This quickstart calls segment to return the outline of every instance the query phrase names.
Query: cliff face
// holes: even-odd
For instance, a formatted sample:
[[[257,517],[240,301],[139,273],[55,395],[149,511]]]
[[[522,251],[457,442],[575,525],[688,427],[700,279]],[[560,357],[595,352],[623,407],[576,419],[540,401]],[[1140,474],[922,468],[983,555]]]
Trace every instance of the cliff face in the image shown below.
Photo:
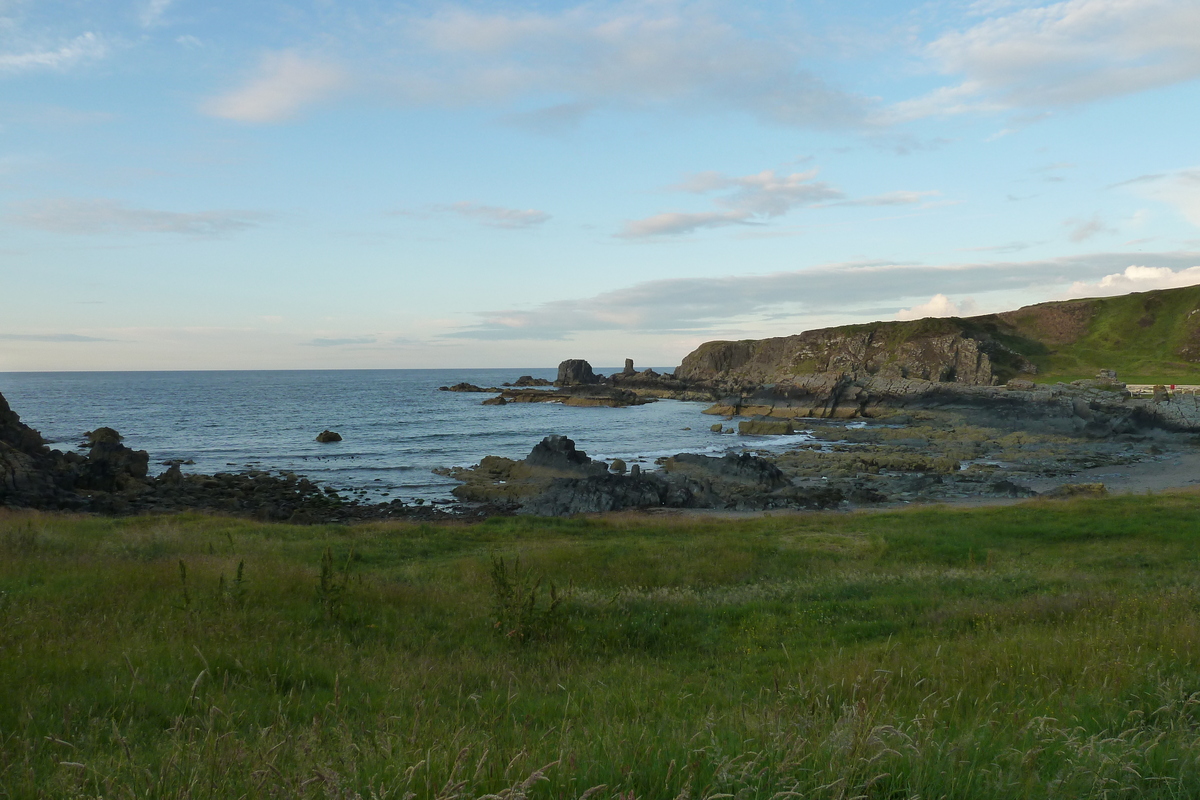
[[[705,343],[686,357],[674,376],[694,391],[704,389],[718,400],[709,413],[725,415],[765,415],[781,417],[849,417],[886,415],[902,408],[969,408],[1021,422],[1035,415],[1098,435],[1132,431],[1144,426],[1193,431],[1200,430],[1200,406],[1195,395],[1181,394],[1163,401],[1132,398],[1112,376],[1114,371],[1133,383],[1200,384],[1200,286],[1111,297],[1037,304],[1003,314],[844,326],[761,340]],[[1027,380],[1012,379],[1037,376],[1039,387]],[[1097,389],[1097,372],[1105,376]]]
[[[1036,374],[1039,380],[1070,380],[1091,378],[1101,369],[1116,370],[1125,380],[1137,383],[1200,383],[1200,285],[1110,297],[1042,303],[1003,313],[966,318],[927,319],[908,322],[882,322],[817,330],[781,338],[707,343],[688,355],[676,375],[683,380],[717,386],[757,385],[793,381],[809,375],[835,374],[855,379],[909,379],[981,387]]]
[[[708,342],[686,357],[675,376],[690,382],[754,385],[790,382],[807,375],[832,373],[857,378],[909,379],[987,387],[1018,372],[1037,369],[978,326],[968,326],[960,320],[923,320],[917,322],[878,323],[810,331],[793,336],[732,342]]]

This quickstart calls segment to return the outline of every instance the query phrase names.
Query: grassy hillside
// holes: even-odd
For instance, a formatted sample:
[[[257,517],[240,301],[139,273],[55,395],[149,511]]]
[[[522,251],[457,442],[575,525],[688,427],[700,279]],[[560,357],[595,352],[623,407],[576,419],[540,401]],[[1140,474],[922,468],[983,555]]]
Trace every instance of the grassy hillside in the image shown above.
[[[1051,798],[1200,797],[1200,494],[1178,494],[975,509],[781,516],[745,520],[616,518],[608,520],[495,519],[475,526],[388,525],[295,527],[195,516],[112,520],[0,511],[0,797],[164,797],[465,798],[481,796],[567,798]]]
[[[1200,383],[1200,313],[1200,286],[1111,297],[1035,305],[997,316],[1018,335],[1038,345],[1019,345],[1025,355],[1039,367],[1039,380],[1068,380],[1093,377],[1100,368],[1115,369],[1123,381],[1134,383]]]

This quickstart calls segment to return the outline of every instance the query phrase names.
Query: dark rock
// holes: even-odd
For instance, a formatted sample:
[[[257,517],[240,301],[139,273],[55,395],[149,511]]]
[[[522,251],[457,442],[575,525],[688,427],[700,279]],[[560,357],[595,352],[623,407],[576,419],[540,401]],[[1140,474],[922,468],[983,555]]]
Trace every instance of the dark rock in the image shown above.
[[[563,435],[552,435],[544,438],[523,461],[529,467],[562,472],[584,474],[605,474],[609,469],[601,462],[592,461],[585,452],[576,449],[574,441]]]
[[[483,400],[481,404],[487,406],[500,406],[507,405],[508,401],[503,396],[499,395],[495,397]]]
[[[342,441],[342,437],[339,433],[326,429],[316,436],[316,441],[320,443],[333,443]]]
[[[632,376],[637,374],[634,365],[633,359],[626,358],[625,361],[624,368],[621,374],[624,376]]]
[[[559,363],[557,379],[553,382],[555,386],[563,387],[596,384],[601,382],[600,378],[594,374],[591,366],[586,360],[578,359],[569,359]]]
[[[670,473],[680,473],[695,478],[732,482],[750,485],[769,491],[782,487],[788,483],[781,470],[768,460],[748,453],[727,455],[723,457],[714,457],[695,454],[681,453],[670,458],[664,464],[664,470]]]
[[[143,481],[148,475],[149,454],[146,450],[136,451],[120,444],[122,437],[112,428],[100,428],[88,435],[95,440],[87,456],[87,461],[79,471],[74,485],[78,488],[112,492],[130,489]]]
[[[443,386],[439,387],[439,391],[454,392],[479,393],[499,393],[502,389],[495,387],[480,387],[476,385],[465,382],[461,382],[452,386]]]
[[[111,427],[100,427],[93,431],[85,433],[86,442],[90,445],[95,445],[100,443],[119,444],[122,442],[124,437]]]
[[[565,516],[582,513],[600,513],[632,508],[659,507],[665,505],[668,492],[666,485],[658,481],[640,478],[635,475],[626,476],[607,474],[578,479],[559,479],[554,481],[547,490],[523,504],[519,513],[543,516]]]
[[[506,386],[525,387],[546,387],[554,385],[552,381],[542,378],[535,378],[529,375],[525,375],[519,377],[516,381],[511,384],[505,384]]]
[[[988,490],[993,494],[1015,498],[1019,498],[1032,497],[1038,495],[1035,491],[1012,481],[1008,479],[1002,479],[989,483]]]
[[[875,504],[887,502],[887,496],[871,486],[863,482],[859,481],[851,484],[845,494],[845,499],[852,503],[859,504]]]
[[[609,468],[614,473],[619,474],[623,474],[627,471],[627,467],[626,463],[623,459],[617,458],[612,461]]]

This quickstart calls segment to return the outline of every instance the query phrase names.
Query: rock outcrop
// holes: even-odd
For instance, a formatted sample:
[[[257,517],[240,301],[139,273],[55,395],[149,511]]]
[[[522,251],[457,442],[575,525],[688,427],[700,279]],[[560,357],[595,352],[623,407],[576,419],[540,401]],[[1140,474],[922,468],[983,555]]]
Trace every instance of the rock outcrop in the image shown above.
[[[1128,397],[1109,364],[1096,363],[1099,354],[1110,353],[1115,361],[1134,361],[1138,369],[1200,381],[1200,285],[1113,297],[1044,303],[1001,314],[842,326],[769,339],[707,342],[688,355],[669,381],[658,379],[658,396],[694,396],[708,390],[716,401],[710,413],[747,416],[844,418],[886,415],[900,409],[962,407],[1018,423],[1025,416],[1034,424],[1063,430],[1083,428],[1098,435],[1144,427],[1200,431],[1194,398],[1158,388],[1150,398]],[[1097,380],[1049,383],[1042,375],[1066,372],[1075,375],[1084,369],[1100,371]]]
[[[594,373],[591,366],[586,360],[578,359],[568,359],[559,364],[557,377],[553,385],[560,387],[566,387],[597,384],[601,382],[601,378]]]
[[[439,391],[452,392],[479,393],[496,393],[502,390],[496,387],[482,387],[466,382],[461,382],[450,386],[443,386],[439,387]]]
[[[87,454],[51,450],[38,432],[23,423],[0,394],[0,506],[113,514],[158,513],[196,510],[255,517],[260,519],[306,523],[396,518],[433,519],[449,515],[435,508],[404,505],[399,501],[371,506],[344,500],[337,492],[292,473],[274,475],[260,470],[244,473],[184,474],[176,461],[160,476],[149,476],[149,453],[124,446],[122,436],[112,428],[102,427],[85,434]]]
[[[569,406],[580,407],[604,407],[619,408],[655,402],[655,397],[643,395],[634,390],[601,384],[590,384],[586,385],[574,385],[552,390],[538,389],[521,389],[515,388],[505,389],[495,398],[483,401],[483,405],[503,405],[509,403],[558,403]]]
[[[86,434],[87,444],[91,446],[86,455],[49,449],[39,433],[23,423],[0,394],[0,505],[47,508],[85,509],[97,505],[97,495],[141,490],[147,485],[149,456],[146,451],[135,451],[123,445],[121,435],[111,428],[101,427]]]
[[[792,380],[800,376],[833,374],[861,378],[908,379],[979,386],[991,385],[1020,372],[1034,372],[1037,367],[999,340],[999,328],[949,319],[945,320],[922,320],[917,323],[886,322],[809,331],[793,336],[756,340],[706,343],[686,357],[674,376],[689,383],[760,385]]]
[[[614,511],[623,509],[672,508],[762,510],[768,508],[826,508],[842,501],[841,491],[821,487],[794,487],[771,461],[748,454],[714,457],[682,453],[666,460],[662,472],[644,472],[635,463],[626,475],[623,462],[611,472],[604,463],[590,459],[567,437],[551,436],[539,443],[523,461],[488,456],[474,467],[438,471],[463,482],[453,493],[462,499],[478,502],[510,503],[519,513],[552,516]]]
[[[506,387],[512,386],[515,387],[546,387],[554,385],[552,381],[542,378],[535,378],[529,375],[524,375],[517,378],[517,380],[510,384],[508,383],[502,384]]]

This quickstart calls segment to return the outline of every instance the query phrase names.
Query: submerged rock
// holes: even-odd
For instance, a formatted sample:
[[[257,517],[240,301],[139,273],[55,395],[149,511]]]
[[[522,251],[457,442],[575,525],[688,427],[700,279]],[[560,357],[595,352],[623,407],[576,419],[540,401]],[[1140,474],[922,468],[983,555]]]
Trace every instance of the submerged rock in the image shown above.
[[[320,443],[333,443],[342,441],[342,437],[339,433],[326,429],[316,436],[316,441]]]
[[[495,387],[482,387],[466,382],[462,382],[449,386],[442,386],[437,390],[448,392],[483,393],[498,393],[502,389]]]

